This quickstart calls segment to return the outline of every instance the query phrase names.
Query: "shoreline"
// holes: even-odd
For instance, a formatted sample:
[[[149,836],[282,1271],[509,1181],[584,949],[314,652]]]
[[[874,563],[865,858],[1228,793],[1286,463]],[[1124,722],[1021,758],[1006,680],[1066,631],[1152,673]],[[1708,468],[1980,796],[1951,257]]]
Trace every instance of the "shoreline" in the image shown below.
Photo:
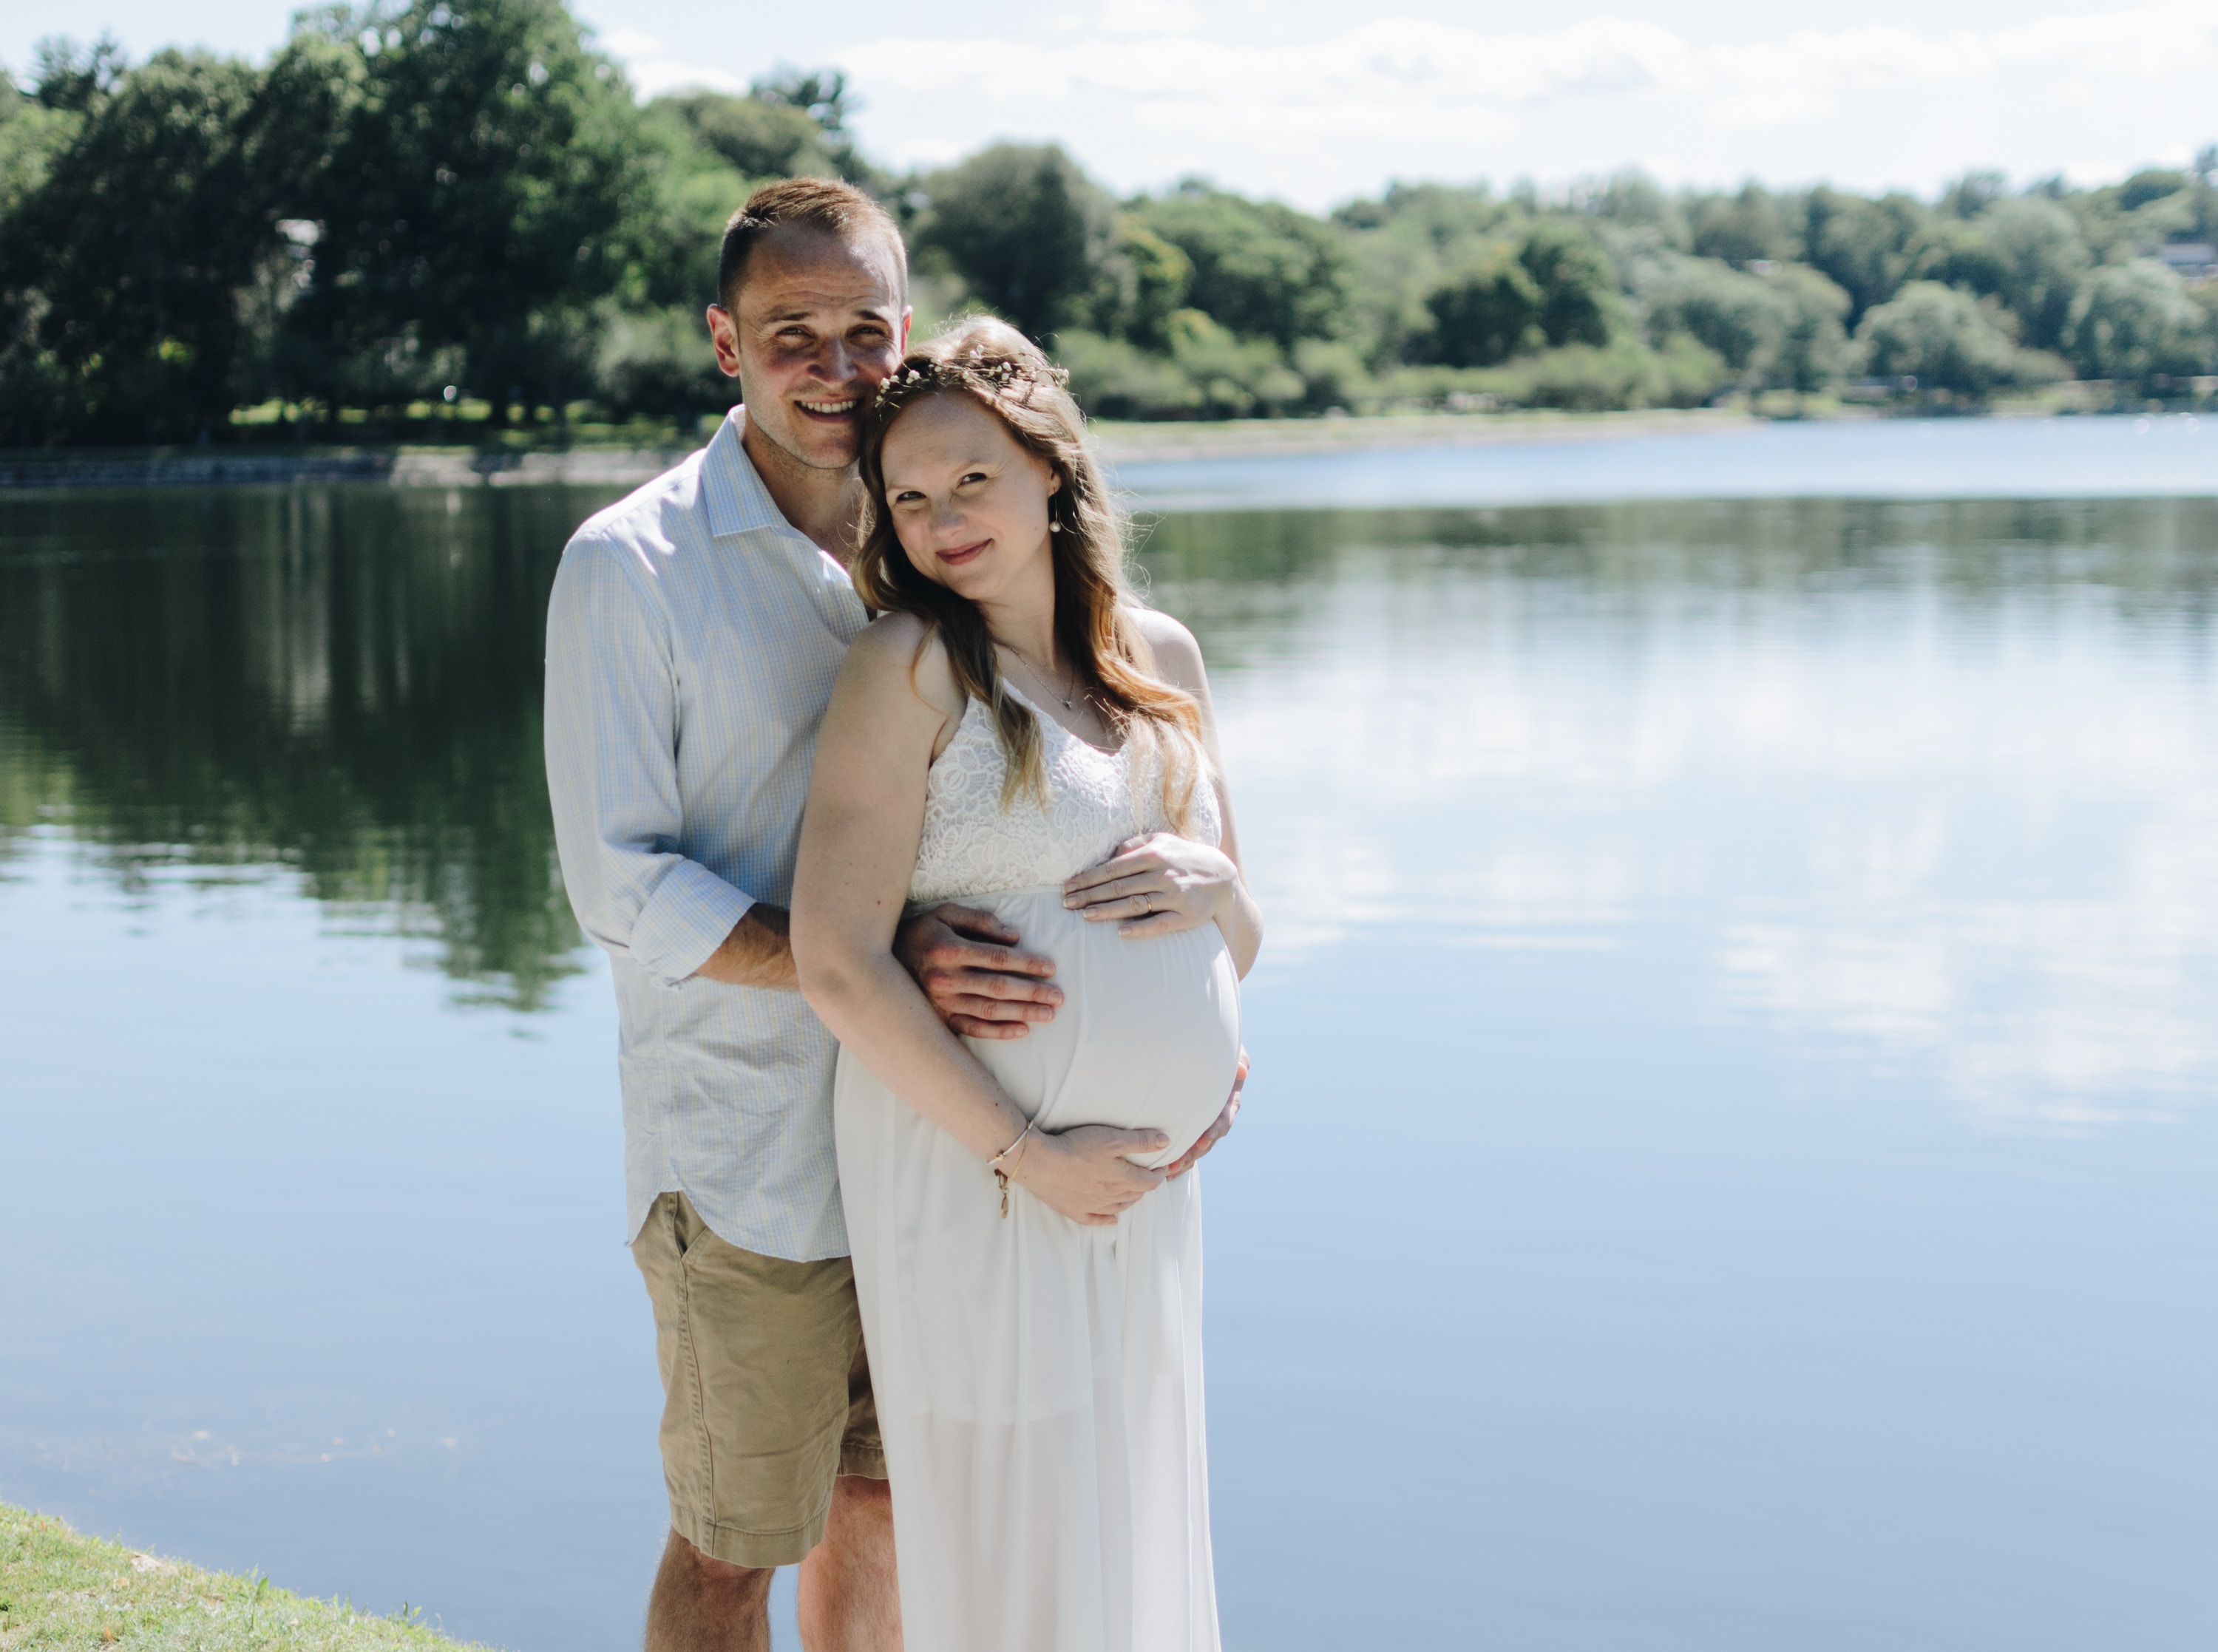
[[[695,450],[695,444],[647,448],[591,447],[506,452],[425,446],[237,447],[0,450],[0,492],[179,486],[257,486],[350,483],[430,488],[558,485],[607,486],[643,484]],[[1094,426],[1102,455],[1110,467],[1290,456],[1376,449],[1477,446],[1604,440],[1745,429],[1772,422],[1736,408],[1620,412],[1413,413],[1361,417],[1154,423],[1103,421]]]

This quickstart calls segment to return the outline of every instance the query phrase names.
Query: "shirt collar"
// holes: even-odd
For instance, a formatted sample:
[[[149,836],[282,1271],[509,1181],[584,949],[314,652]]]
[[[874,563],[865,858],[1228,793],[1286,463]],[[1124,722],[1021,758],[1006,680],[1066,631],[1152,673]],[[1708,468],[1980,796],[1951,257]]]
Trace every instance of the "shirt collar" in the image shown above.
[[[718,537],[771,529],[798,535],[778,507],[744,448],[745,407],[732,408],[705,450],[700,473],[708,508],[711,533]]]

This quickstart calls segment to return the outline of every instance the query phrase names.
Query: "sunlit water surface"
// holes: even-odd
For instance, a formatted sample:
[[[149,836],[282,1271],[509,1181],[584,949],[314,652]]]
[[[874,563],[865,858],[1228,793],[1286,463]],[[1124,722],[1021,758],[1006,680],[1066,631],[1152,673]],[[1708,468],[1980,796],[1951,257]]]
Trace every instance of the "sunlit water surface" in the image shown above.
[[[1728,1652],[2203,1648],[2218,1633],[2218,502],[2179,498],[2037,503],[1790,500],[1173,514],[1149,541],[1155,599],[1193,622],[1211,658],[1243,838],[1272,936],[1248,993],[1253,1105],[1209,1166],[1211,1440],[1224,1621],[1234,1652],[1408,1647]],[[631,1643],[664,1521],[647,1309],[623,1245],[612,1014],[604,970],[571,928],[554,871],[537,753],[538,623],[561,540],[602,494],[320,490],[0,498],[0,1494],[126,1539],[536,1652]]]

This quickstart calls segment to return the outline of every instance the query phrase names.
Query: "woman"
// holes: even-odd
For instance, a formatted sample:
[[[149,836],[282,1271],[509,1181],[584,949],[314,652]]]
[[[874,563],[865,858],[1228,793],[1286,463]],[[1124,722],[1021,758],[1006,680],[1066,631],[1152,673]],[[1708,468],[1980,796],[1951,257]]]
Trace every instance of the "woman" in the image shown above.
[[[792,938],[803,993],[842,1043],[834,1101],[839,1175],[893,1499],[907,1652],[1214,1652],[1218,1643],[1208,1525],[1200,1349],[1200,1231],[1197,1179],[1162,1177],[1223,1108],[1240,1054],[1237,985],[1260,946],[1261,919],[1240,875],[1199,647],[1183,626],[1132,603],[1122,585],[1123,535],[1075,406],[1041,353],[1002,323],[968,321],[912,357],[883,390],[863,439],[867,529],[853,579],[878,619],[852,645],[821,731],[796,873]],[[1053,1020],[1011,1042],[957,1040],[888,951],[904,905],[951,900],[991,910],[1054,962],[1065,1001]]]

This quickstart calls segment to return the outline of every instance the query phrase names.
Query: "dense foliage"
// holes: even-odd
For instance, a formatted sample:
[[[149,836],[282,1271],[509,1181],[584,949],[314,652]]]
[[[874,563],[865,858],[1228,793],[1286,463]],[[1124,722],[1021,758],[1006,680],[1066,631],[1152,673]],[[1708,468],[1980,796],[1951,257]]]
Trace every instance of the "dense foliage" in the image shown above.
[[[468,411],[480,420],[688,419],[726,404],[702,326],[722,221],[757,182],[799,173],[850,177],[882,195],[912,239],[925,316],[988,306],[1053,342],[1087,405],[1106,414],[1165,418],[1435,405],[1613,407],[1835,393],[1967,404],[2070,380],[2101,381],[2086,405],[2202,393],[2218,363],[2208,244],[2218,235],[2217,155],[2085,190],[2054,180],[2013,195],[1996,174],[1967,175],[1932,202],[1818,189],[1670,193],[1633,172],[1556,192],[1403,183],[1321,218],[1195,182],[1121,201],[1054,145],[998,145],[943,170],[897,178],[872,166],[854,144],[843,77],[784,71],[740,96],[697,91],[640,102],[559,0],[416,0],[309,10],[267,65],[179,50],[129,64],[114,46],[47,42],[21,81],[0,73],[0,444],[226,439],[374,418],[388,430]]]

